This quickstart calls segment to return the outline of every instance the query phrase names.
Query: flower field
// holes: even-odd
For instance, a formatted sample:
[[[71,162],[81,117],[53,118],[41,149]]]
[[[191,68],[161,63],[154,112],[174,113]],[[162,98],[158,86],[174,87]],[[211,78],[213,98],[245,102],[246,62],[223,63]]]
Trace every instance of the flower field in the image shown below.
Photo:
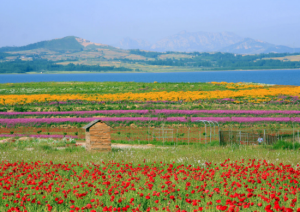
[[[108,122],[126,122],[130,121],[137,122],[164,121],[169,122],[189,122],[187,121],[195,122],[203,120],[221,122],[236,122],[240,123],[261,122],[300,122],[300,117],[295,118],[289,117],[192,117],[188,120],[187,118],[183,117],[169,117],[165,118],[153,117],[101,117],[100,120]],[[87,123],[92,121],[98,118],[89,118],[32,118],[4,119],[0,119],[0,125],[13,126],[17,124],[31,124],[29,123],[39,124],[46,123],[44,124],[59,123]]]
[[[140,211],[300,211],[299,196],[299,185],[300,171],[299,166],[295,167],[283,164],[275,165],[264,160],[249,160],[232,161],[228,159],[219,164],[206,163],[197,167],[175,163],[167,163],[156,162],[149,164],[142,163],[137,165],[126,163],[109,162],[82,164],[75,162],[56,163],[39,161],[29,163],[25,162],[7,162],[3,161],[0,165],[0,193],[2,197],[0,201],[0,211]]]
[[[0,211],[54,212],[63,211],[75,212],[84,211],[174,211],[178,212],[203,211],[268,211],[300,212],[300,191],[299,184],[300,176],[299,155],[300,106],[300,87],[269,85],[250,83],[229,83],[223,82],[195,83],[87,83],[37,83],[0,85],[0,140],[6,139],[5,143],[0,143]],[[98,118],[107,123],[111,128],[112,151],[103,153],[88,152],[77,144],[85,142],[85,131],[82,126]],[[219,129],[226,131],[240,131],[240,137],[231,138],[231,145],[220,145]],[[257,137],[264,134],[276,137],[275,142],[257,146]],[[140,147],[140,149],[120,149],[123,144]],[[243,141],[241,130],[251,143]],[[209,124],[203,125],[203,120],[213,121]],[[146,149],[142,149],[142,144],[149,144]]]
[[[72,138],[78,138],[77,136],[65,135],[67,136],[59,135],[36,135],[20,134],[0,134],[0,137],[24,137],[39,138],[65,138],[63,137]]]
[[[43,94],[21,95],[0,95],[0,105],[5,105],[26,104],[43,102],[64,101],[73,100],[96,101],[143,101],[180,101],[191,102],[199,100],[221,99],[230,98],[237,99],[241,98],[248,102],[256,103],[273,101],[272,100],[280,95],[300,97],[300,87],[292,87],[294,88],[286,87],[271,87],[269,88],[257,88],[242,90],[232,90],[198,91],[180,91],[176,92],[172,91],[168,92],[164,91],[159,92],[137,93],[129,93],[107,94],[87,94],[89,95],[81,94],[63,94],[59,95],[53,94]],[[240,100],[235,100],[236,104]]]
[[[34,116],[53,117],[70,117],[113,116],[121,116],[126,117],[126,113],[131,117],[154,115],[155,116],[169,116],[178,117],[183,115],[200,116],[217,116],[236,115],[240,114],[244,116],[248,114],[252,116],[295,116],[299,114],[299,87],[295,86],[283,86],[265,85],[249,83],[238,83],[212,82],[210,83],[183,83],[179,84],[169,83],[114,83],[73,83],[40,83],[10,84],[0,85],[0,118],[7,118],[12,117],[21,118],[28,116],[35,118]]]
[[[162,115],[179,114],[185,115],[204,114],[215,114],[219,115],[224,114],[242,114],[259,115],[263,115],[282,114],[293,115],[300,114],[300,111],[290,110],[171,110],[165,109],[159,110],[160,109],[151,111],[147,110],[106,110],[84,111],[64,111],[42,112],[0,112],[0,116],[30,116],[34,115],[39,116],[52,115],[87,115],[102,114],[109,115],[132,114],[136,114],[145,115],[150,114],[155,115],[164,114]]]

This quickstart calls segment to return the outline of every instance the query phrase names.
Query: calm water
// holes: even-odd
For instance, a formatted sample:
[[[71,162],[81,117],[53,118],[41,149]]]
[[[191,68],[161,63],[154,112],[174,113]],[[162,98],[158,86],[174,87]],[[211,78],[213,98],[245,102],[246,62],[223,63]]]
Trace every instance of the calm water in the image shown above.
[[[152,82],[156,81],[161,82],[206,82],[215,81],[238,82],[251,82],[272,84],[293,85],[300,85],[300,70],[270,70],[266,71],[262,70],[260,71],[224,71],[202,72],[185,72],[163,73],[121,73],[77,74],[26,74],[14,75],[10,74],[0,75],[0,83],[36,82],[42,82],[53,81],[57,82],[68,81],[93,81],[97,82],[112,81],[124,81],[147,82]]]

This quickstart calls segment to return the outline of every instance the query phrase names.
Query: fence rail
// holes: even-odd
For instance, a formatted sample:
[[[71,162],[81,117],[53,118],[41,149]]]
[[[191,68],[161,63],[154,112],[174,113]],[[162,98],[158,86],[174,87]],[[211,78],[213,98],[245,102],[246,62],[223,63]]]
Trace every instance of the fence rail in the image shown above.
[[[232,144],[236,144],[249,145],[258,144],[258,139],[262,137],[262,141],[264,144],[271,145],[277,142],[278,138],[277,136],[266,134],[251,133],[243,131],[219,131],[220,143],[222,145]]]

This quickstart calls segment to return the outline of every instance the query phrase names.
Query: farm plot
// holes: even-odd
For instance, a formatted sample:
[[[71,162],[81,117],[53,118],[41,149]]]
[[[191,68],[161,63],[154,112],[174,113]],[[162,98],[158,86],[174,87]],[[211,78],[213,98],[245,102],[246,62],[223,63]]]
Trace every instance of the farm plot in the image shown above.
[[[298,200],[300,171],[299,166],[295,167],[283,164],[275,165],[266,161],[246,160],[232,161],[228,159],[218,165],[207,162],[197,167],[175,163],[157,163],[133,165],[129,163],[108,162],[84,164],[73,162],[58,163],[40,161],[26,162],[0,162],[0,172],[1,176],[0,193],[2,197],[0,201],[0,207],[1,211],[110,211],[244,211],[300,211],[300,205]]]

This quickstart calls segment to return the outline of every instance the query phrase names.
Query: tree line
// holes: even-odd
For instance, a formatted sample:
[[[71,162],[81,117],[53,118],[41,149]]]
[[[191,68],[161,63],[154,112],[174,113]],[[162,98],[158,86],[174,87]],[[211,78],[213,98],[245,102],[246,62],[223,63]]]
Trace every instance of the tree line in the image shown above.
[[[296,61],[283,61],[270,58],[282,57],[290,55],[298,55],[299,53],[292,54],[286,53],[271,53],[267,54],[247,55],[241,55],[229,53],[223,53],[219,52],[215,53],[198,53],[200,52],[184,53],[176,52],[176,54],[182,54],[193,56],[189,58],[185,58],[175,59],[176,58],[159,59],[157,54],[154,60],[140,60],[118,59],[118,60],[123,62],[130,63],[134,62],[151,65],[168,66],[175,66],[198,67],[210,69],[217,69],[215,70],[224,69],[228,70],[231,69],[260,69],[283,68],[300,68],[300,62]],[[132,50],[131,53],[138,54],[143,56],[147,56],[151,52],[147,52]],[[152,54],[153,58],[154,58],[155,54]],[[168,54],[166,53],[160,53],[163,54]],[[175,54],[173,51],[172,54]]]
[[[0,73],[23,73],[32,72],[53,71],[90,71],[97,72],[118,71],[133,71],[132,69],[123,67],[106,66],[92,65],[82,65],[70,63],[66,65],[57,64],[52,61],[46,60],[45,59],[29,61],[23,61],[18,59],[18,60],[13,61],[1,62],[0,65]]]

